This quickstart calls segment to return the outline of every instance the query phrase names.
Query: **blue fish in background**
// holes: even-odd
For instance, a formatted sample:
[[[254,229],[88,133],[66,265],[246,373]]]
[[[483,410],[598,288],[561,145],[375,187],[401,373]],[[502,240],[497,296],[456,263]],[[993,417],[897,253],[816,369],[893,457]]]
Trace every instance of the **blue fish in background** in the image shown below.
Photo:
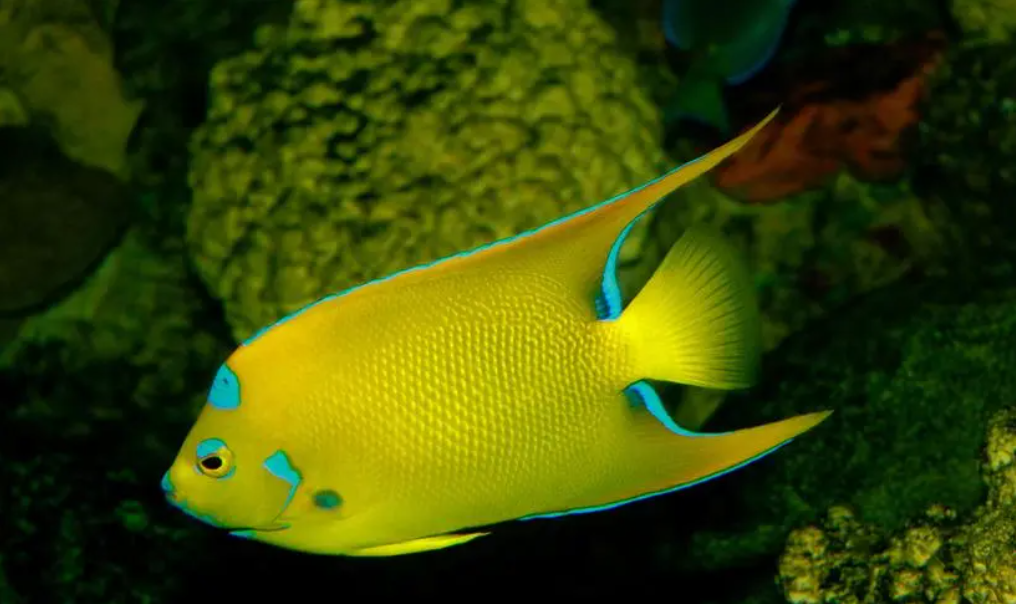
[[[683,119],[693,120],[715,128],[723,134],[728,134],[730,129],[729,119],[723,99],[723,87],[740,85],[752,78],[771,61],[780,44],[795,0],[663,0],[663,27],[666,40],[671,47],[690,56],[688,67],[679,82],[676,97],[667,112],[667,122]]]

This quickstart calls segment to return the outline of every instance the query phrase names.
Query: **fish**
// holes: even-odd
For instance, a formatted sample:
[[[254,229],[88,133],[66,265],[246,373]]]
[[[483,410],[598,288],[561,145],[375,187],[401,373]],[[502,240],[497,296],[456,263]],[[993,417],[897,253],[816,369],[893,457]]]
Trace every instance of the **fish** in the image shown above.
[[[687,55],[689,60],[674,97],[666,110],[668,121],[691,120],[713,128],[725,135],[730,131],[730,121],[723,97],[723,87],[741,85],[753,78],[771,62],[782,41],[795,0],[664,0],[662,8],[662,27],[665,39],[672,48]]]
[[[663,198],[743,147],[776,114],[777,108],[759,124],[710,152],[632,190],[529,231],[322,297],[256,332],[238,345],[216,372],[205,403],[161,483],[168,502],[194,518],[232,534],[280,548],[321,555],[381,557],[419,553],[461,545],[493,532],[495,525],[601,511],[685,488],[727,473],[773,451],[822,422],[831,411],[816,412],[730,432],[691,432],[672,421],[652,382],[668,381],[719,389],[748,388],[757,378],[760,355],[760,319],[747,266],[720,234],[705,227],[687,229],[643,287],[625,306],[615,267],[627,231]]]

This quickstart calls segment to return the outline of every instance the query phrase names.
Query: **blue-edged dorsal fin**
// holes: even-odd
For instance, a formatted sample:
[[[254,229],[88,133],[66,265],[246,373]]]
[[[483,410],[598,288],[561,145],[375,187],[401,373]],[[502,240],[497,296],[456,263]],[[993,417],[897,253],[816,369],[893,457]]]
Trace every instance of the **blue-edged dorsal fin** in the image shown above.
[[[473,267],[486,271],[495,271],[500,267],[522,268],[552,274],[556,279],[613,302],[608,298],[617,297],[615,269],[624,237],[636,220],[669,194],[713,168],[747,144],[779,112],[778,107],[750,129],[713,150],[668,172],[664,175],[626,192],[533,230],[446,259],[430,265],[428,271],[444,272]]]
[[[528,231],[422,265],[415,266],[341,292],[328,295],[261,329],[245,341],[249,344],[270,329],[308,310],[313,306],[369,288],[367,286],[398,282],[401,285],[436,278],[448,273],[475,269],[494,276],[501,270],[537,272],[549,275],[558,281],[596,299],[601,319],[620,311],[620,293],[617,291],[616,272],[617,255],[632,222],[673,191],[704,174],[744,146],[777,114],[778,107],[758,123],[730,141],[690,162],[685,163],[660,177],[605,201]],[[377,294],[383,290],[371,287]]]

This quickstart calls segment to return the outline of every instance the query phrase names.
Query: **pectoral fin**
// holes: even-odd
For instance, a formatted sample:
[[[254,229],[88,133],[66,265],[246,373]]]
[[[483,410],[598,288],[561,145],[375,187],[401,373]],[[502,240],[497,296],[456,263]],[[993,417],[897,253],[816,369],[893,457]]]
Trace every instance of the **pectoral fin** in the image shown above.
[[[349,554],[350,556],[365,557],[383,557],[409,554],[441,549],[465,543],[490,533],[482,533],[456,534],[450,534],[424,538],[398,543],[362,549]]]

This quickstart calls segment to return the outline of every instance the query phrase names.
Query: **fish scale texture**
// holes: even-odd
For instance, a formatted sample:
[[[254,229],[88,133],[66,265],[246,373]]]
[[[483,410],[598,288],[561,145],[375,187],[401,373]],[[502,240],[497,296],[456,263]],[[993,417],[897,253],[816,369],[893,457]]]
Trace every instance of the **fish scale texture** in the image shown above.
[[[458,521],[464,514],[477,525],[548,510],[545,505],[559,505],[611,480],[625,456],[617,454],[627,440],[630,416],[621,394],[630,371],[628,346],[620,336],[594,319],[591,308],[563,290],[564,286],[534,275],[484,276],[475,273],[417,284],[392,297],[381,283],[313,307],[298,318],[268,331],[232,360],[248,392],[256,393],[263,373],[257,368],[277,356],[279,346],[293,353],[284,355],[296,374],[292,400],[279,411],[290,416],[284,421],[268,420],[295,430],[287,441],[304,443],[289,451],[294,459],[332,460],[302,469],[310,481],[341,492],[348,507],[385,505],[384,513],[396,524],[431,517],[425,510]]]

